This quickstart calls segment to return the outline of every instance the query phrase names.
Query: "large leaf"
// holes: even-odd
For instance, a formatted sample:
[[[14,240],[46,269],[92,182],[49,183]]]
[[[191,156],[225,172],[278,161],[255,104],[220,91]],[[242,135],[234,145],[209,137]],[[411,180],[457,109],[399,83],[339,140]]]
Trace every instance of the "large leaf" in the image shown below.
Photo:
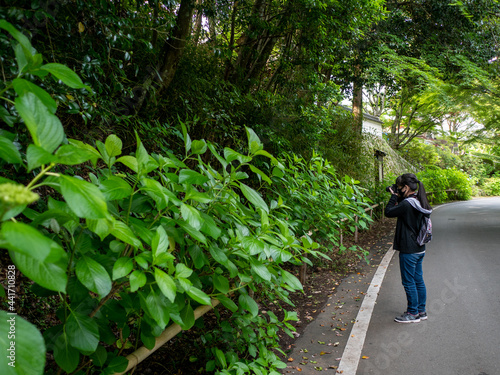
[[[50,73],[60,80],[65,84],[70,87],[76,89],[84,88],[91,92],[90,87],[84,85],[79,76],[72,70],[68,67],[64,65],[57,63],[49,63],[40,67],[41,70],[44,70]]]
[[[133,190],[131,186],[123,179],[119,177],[111,175],[107,180],[102,181],[99,187],[104,196],[106,200],[110,201],[111,200],[117,200],[122,199],[128,197],[132,194]]]
[[[92,219],[99,219],[109,216],[105,199],[101,191],[94,185],[86,181],[73,177],[61,175],[61,188],[62,194],[70,208],[78,217]]]
[[[0,347],[2,350],[2,355],[0,355],[0,367],[2,375],[11,375],[40,374],[44,374],[45,358],[45,354],[46,350],[44,340],[37,328],[32,324],[25,320],[20,316],[7,314],[5,311],[0,310]]]
[[[22,163],[22,161],[21,156],[19,151],[15,146],[12,141],[11,142],[8,138],[2,137],[0,135],[0,158],[4,160],[9,163],[17,163],[15,164]]]
[[[201,185],[208,181],[209,180],[206,176],[201,174],[198,172],[188,169],[182,169],[179,173],[179,183],[190,184],[194,184]]]
[[[263,145],[259,138],[256,134],[251,128],[245,127],[247,135],[248,141],[248,147],[251,154],[253,154],[258,151],[262,149],[263,149]]]
[[[59,244],[47,237],[46,237],[36,229],[23,223],[17,222],[6,222],[2,225],[1,232],[3,237],[7,242],[5,245],[8,249],[15,252],[19,252],[32,258],[44,262],[55,262],[62,258],[65,254],[64,250]]]
[[[169,250],[170,244],[168,236],[164,228],[160,225],[157,229],[153,237],[151,247],[152,247],[153,259],[154,259],[158,258],[161,254],[166,252]]]
[[[54,346],[54,358],[56,362],[62,369],[68,373],[72,373],[78,365],[80,357],[78,350],[74,348],[69,344],[69,340],[66,331],[56,339]]]
[[[64,131],[60,120],[50,112],[40,99],[35,94],[28,92],[23,95],[16,98],[15,103],[16,109],[24,121],[33,139],[34,144],[41,147],[51,154],[59,145],[60,145],[64,138]]]
[[[238,301],[240,307],[248,311],[255,317],[257,316],[259,311],[258,304],[247,294],[240,294]]]
[[[94,352],[97,348],[99,341],[99,329],[96,321],[89,317],[80,313],[73,311],[70,315],[66,323],[66,330],[69,342],[71,346],[82,351],[89,352]]]
[[[112,283],[109,275],[103,266],[91,258],[83,255],[78,261],[76,265],[76,274],[79,281],[91,291],[98,294],[101,298],[107,295],[111,291]]]
[[[51,114],[55,114],[57,110],[57,105],[55,100],[51,97],[49,93],[40,87],[36,85],[31,82],[21,78],[15,78],[12,82],[14,89],[18,95],[18,96],[22,96],[29,92],[35,94],[40,100],[44,104]]]
[[[128,275],[132,270],[134,265],[132,259],[127,257],[120,257],[114,264],[112,274],[112,279],[115,280]]]
[[[137,248],[141,247],[142,245],[141,241],[137,238],[131,229],[123,222],[117,220],[114,224],[111,234],[115,236],[119,239]]]
[[[61,146],[56,152],[57,163],[65,165],[77,165],[86,162],[86,161],[94,159],[95,155],[90,149],[81,148],[70,144]]]
[[[117,136],[113,134],[110,134],[106,139],[105,144],[105,148],[107,153],[109,157],[115,157],[121,154],[122,150],[122,144],[123,146],[121,139]]]
[[[265,280],[270,281],[272,276],[271,274],[265,265],[252,257],[250,257],[251,268],[253,272]]]
[[[45,164],[49,164],[56,161],[57,159],[52,153],[47,151],[43,148],[39,146],[33,145],[35,144],[30,144],[27,149],[26,155],[28,166],[28,172],[40,166]]]
[[[9,253],[17,268],[26,276],[41,286],[47,289],[60,292],[65,292],[67,283],[66,266],[67,260],[62,259],[56,263],[50,262],[43,262],[38,259],[22,253],[10,251]]]
[[[154,276],[157,283],[162,293],[172,302],[174,302],[176,297],[177,289],[176,285],[172,277],[160,269],[156,267],[154,271]]]
[[[289,286],[295,290],[302,290],[303,288],[302,284],[297,277],[290,273],[284,270],[281,270],[282,277],[284,282]]]
[[[258,192],[246,185],[240,182],[239,185],[242,192],[246,199],[255,206],[262,209],[267,213],[269,213],[269,207]]]
[[[20,44],[27,58],[33,58],[33,56],[36,52],[32,46],[29,40],[23,33],[16,29],[13,25],[8,22],[4,20],[0,20],[0,28],[5,30],[10,33],[13,38]]]
[[[195,208],[191,206],[186,204],[182,204],[181,207],[181,212],[182,216],[187,223],[191,226],[197,230],[201,230],[200,229],[203,223],[201,215],[199,211]]]

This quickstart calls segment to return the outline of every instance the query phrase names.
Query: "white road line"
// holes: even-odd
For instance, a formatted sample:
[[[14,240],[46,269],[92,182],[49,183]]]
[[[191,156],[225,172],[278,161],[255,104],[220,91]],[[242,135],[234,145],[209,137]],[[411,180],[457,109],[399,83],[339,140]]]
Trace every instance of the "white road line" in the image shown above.
[[[369,324],[376,301],[386,272],[395,250],[391,247],[386,254],[379,265],[365,296],[357,316],[349,338],[343,353],[337,372],[346,375],[355,375],[356,373]]]

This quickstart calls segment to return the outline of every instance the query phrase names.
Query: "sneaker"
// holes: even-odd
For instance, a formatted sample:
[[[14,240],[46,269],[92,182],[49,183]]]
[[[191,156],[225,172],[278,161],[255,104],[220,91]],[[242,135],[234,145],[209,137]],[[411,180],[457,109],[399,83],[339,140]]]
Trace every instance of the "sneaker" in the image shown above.
[[[419,314],[420,320],[427,320],[428,318],[427,313],[425,312],[420,312]]]
[[[399,323],[417,323],[421,321],[421,319],[419,314],[415,315],[405,312],[403,315],[396,317],[394,320]]]

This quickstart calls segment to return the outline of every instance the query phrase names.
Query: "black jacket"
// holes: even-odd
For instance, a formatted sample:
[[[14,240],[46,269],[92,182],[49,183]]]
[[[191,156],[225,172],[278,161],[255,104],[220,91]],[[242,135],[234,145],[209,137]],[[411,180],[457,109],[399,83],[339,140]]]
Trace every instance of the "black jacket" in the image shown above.
[[[397,217],[397,222],[393,246],[394,250],[398,250],[403,253],[416,253],[425,251],[425,245],[419,246],[416,241],[419,229],[422,224],[424,214],[416,210],[408,201],[404,200],[398,203],[397,200],[397,195],[392,195],[385,209],[385,217]]]

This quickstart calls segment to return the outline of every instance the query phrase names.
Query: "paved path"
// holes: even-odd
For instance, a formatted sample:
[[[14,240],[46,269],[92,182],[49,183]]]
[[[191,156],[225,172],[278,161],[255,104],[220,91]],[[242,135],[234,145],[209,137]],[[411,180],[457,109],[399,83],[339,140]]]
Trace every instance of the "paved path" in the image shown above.
[[[295,349],[291,354],[290,367],[283,372],[310,375],[323,372],[333,374],[341,371],[345,375],[424,375],[428,374],[445,375],[500,375],[500,198],[489,198],[449,204],[438,207],[432,215],[434,236],[424,260],[424,275],[428,290],[428,320],[412,324],[400,324],[393,322],[393,317],[405,311],[406,301],[399,274],[398,253],[393,256],[388,267],[382,266],[378,271],[386,274],[381,287],[373,268],[344,280],[320,316],[309,325],[296,343]],[[374,291],[378,293],[376,304],[372,303]],[[367,318],[365,310],[374,310]],[[342,327],[337,324],[341,318]]]

